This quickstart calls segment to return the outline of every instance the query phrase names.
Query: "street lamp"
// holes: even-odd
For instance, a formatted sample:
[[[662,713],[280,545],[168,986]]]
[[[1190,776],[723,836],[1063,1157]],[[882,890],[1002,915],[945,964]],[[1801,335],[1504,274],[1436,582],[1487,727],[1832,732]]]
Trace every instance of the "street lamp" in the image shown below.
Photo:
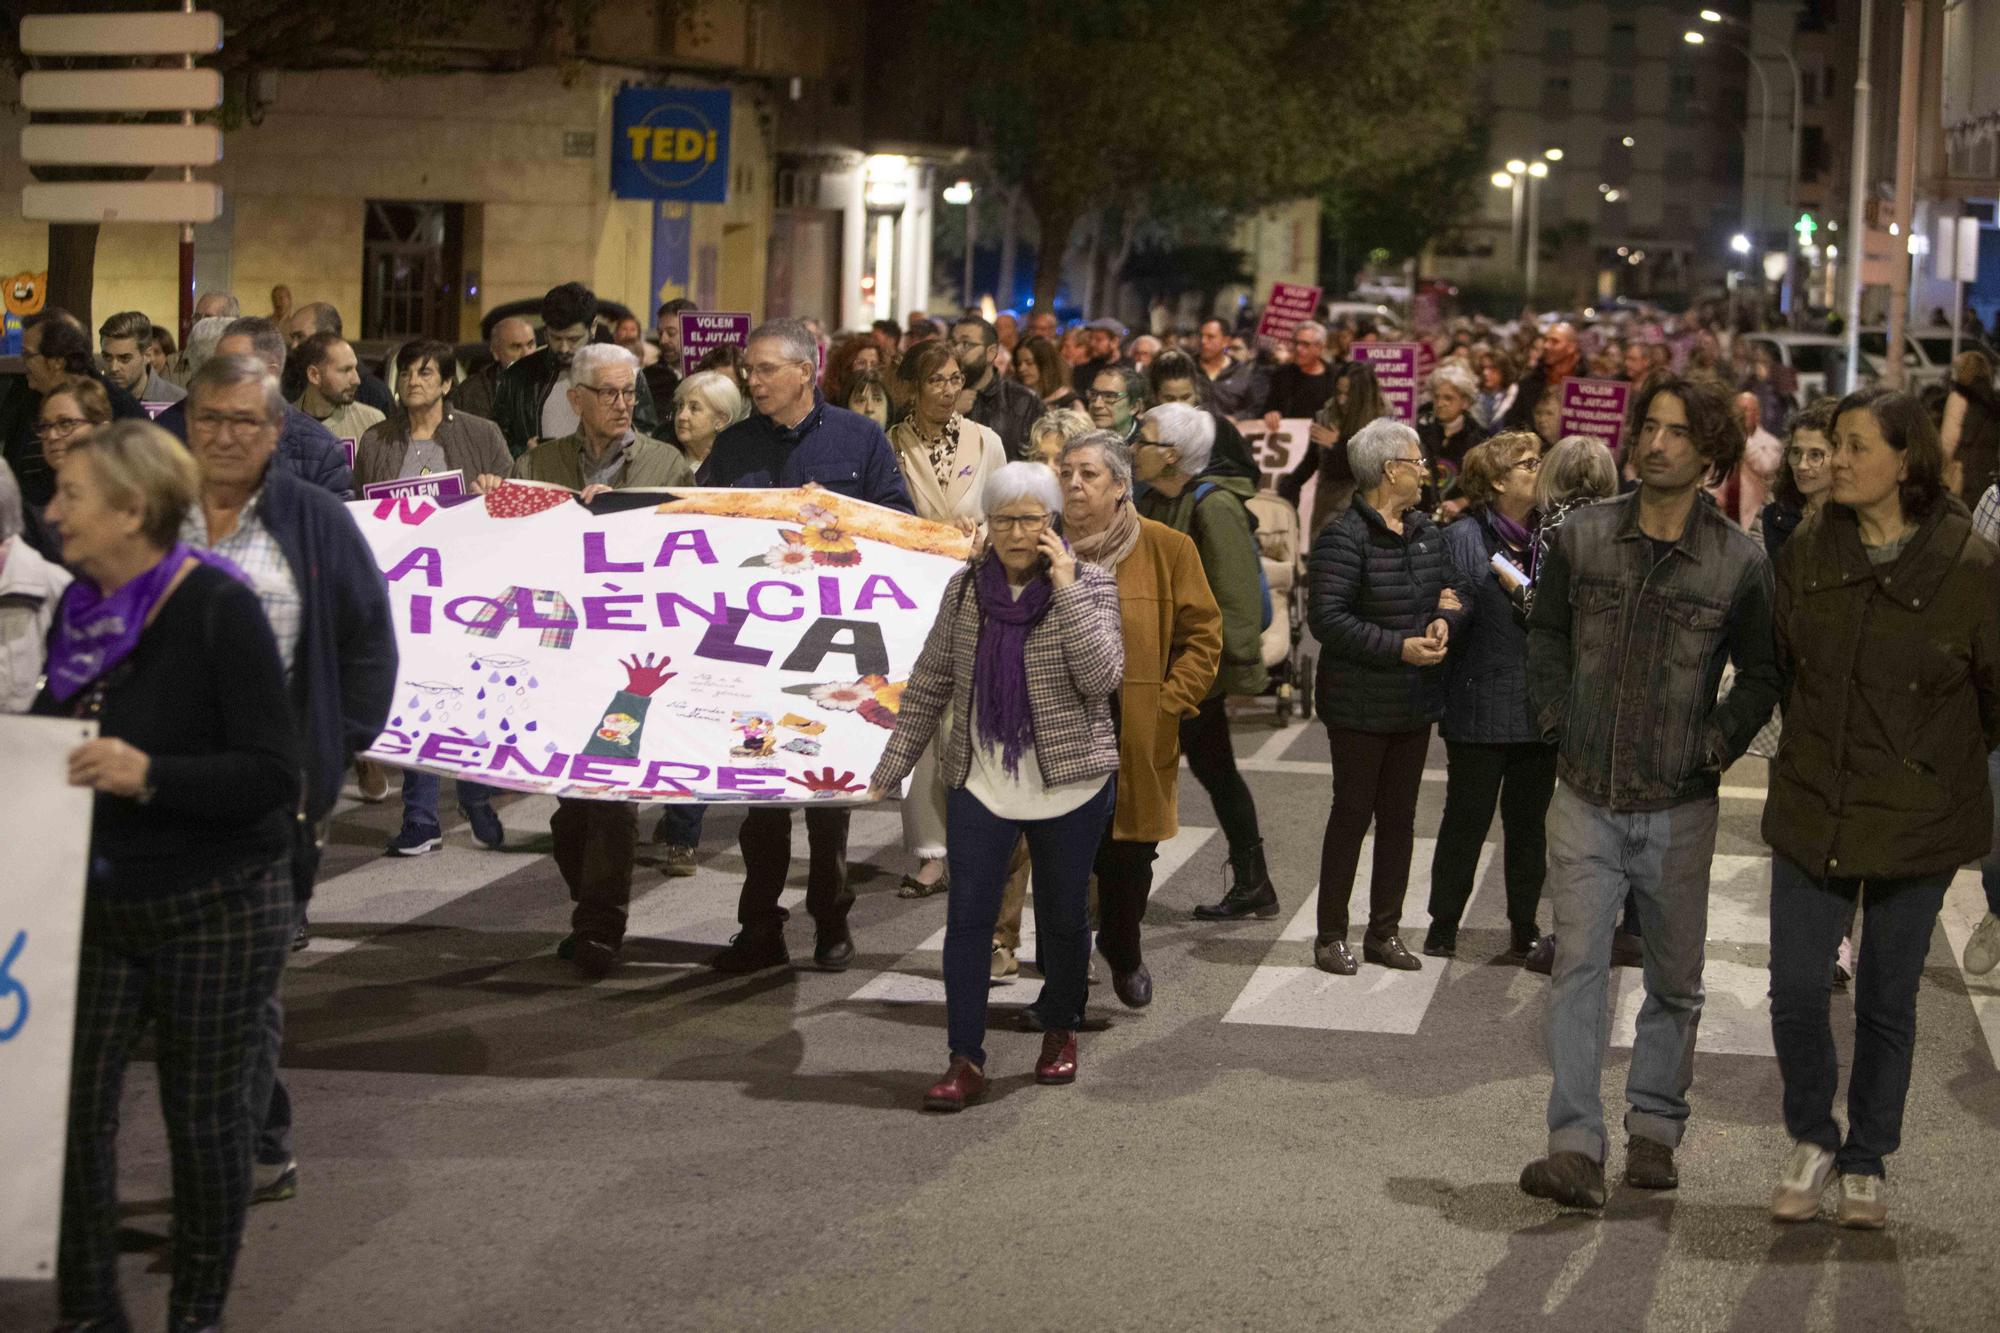
[[[1799,174],[1801,161],[1803,84],[1800,68],[1792,52],[1780,42],[1777,53],[1785,60],[1792,77],[1793,95],[1791,130],[1791,146],[1788,175],[1788,213],[1796,214],[1799,210]],[[1751,24],[1725,15],[1713,9],[1703,9],[1699,16],[1704,23],[1734,27],[1747,32],[1754,43],[1756,33]],[[1788,297],[1786,309],[1792,311],[1796,298],[1796,278],[1788,262],[1786,289]]]
[[[1523,213],[1526,212],[1524,278],[1528,299],[1532,301],[1536,283],[1539,258],[1537,237],[1539,210],[1539,192],[1535,185],[1550,175],[1550,164],[1563,160],[1564,149],[1556,147],[1543,150],[1532,160],[1516,158],[1507,160],[1504,170],[1494,172],[1490,178],[1494,188],[1512,191],[1512,211],[1514,254],[1518,261],[1523,255]]]
[[[1749,237],[1742,233],[1736,233],[1730,240],[1730,249],[1739,255],[1747,256],[1751,252],[1752,243]]]
[[[962,309],[970,310],[977,304],[974,291],[974,264],[977,230],[977,211],[973,206],[975,191],[970,180],[961,179],[942,190],[942,199],[949,205],[965,207],[965,248]]]

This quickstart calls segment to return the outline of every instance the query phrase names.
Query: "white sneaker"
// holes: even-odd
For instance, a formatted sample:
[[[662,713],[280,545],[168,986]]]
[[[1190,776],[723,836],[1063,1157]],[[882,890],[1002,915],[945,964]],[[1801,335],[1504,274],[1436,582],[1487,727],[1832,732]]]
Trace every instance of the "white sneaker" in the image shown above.
[[[1885,1227],[1888,1209],[1883,1194],[1882,1177],[1847,1174],[1842,1174],[1835,1220],[1840,1227],[1856,1229],[1880,1229]]]
[[[1963,962],[1964,970],[1970,975],[1985,975],[2000,965],[2000,917],[1989,911],[1968,940],[1964,951]]]
[[[1851,938],[1844,937],[1837,948],[1835,964],[1835,988],[1845,988],[1853,979],[1855,972],[1855,960],[1854,949]]]
[[[1773,1192],[1771,1208],[1773,1220],[1789,1222],[1810,1221],[1819,1215],[1822,1197],[1834,1170],[1835,1154],[1807,1141],[1795,1141],[1779,1183]]]
[[[1018,976],[1018,964],[1015,950],[1009,948],[1001,944],[996,943],[992,946],[990,966],[990,985],[1012,984]]]

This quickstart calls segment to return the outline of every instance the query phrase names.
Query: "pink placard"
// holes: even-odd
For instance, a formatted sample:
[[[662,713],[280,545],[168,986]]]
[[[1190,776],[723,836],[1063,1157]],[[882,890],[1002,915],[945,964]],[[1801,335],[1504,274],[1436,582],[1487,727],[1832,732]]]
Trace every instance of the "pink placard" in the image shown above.
[[[1288,338],[1299,324],[1310,319],[1317,308],[1323,291],[1321,287],[1279,282],[1274,284],[1256,331],[1259,337]]]
[[[1355,342],[1348,353],[1353,360],[1372,366],[1389,415],[1414,427],[1417,419],[1420,352],[1420,343]]]
[[[427,497],[440,500],[453,499],[465,494],[463,471],[454,470],[368,484],[362,488],[363,499]]]
[[[1621,445],[1632,386],[1626,382],[1583,378],[1571,378],[1563,382],[1560,403],[1560,431],[1563,436],[1575,434],[1598,439],[1616,454]]]

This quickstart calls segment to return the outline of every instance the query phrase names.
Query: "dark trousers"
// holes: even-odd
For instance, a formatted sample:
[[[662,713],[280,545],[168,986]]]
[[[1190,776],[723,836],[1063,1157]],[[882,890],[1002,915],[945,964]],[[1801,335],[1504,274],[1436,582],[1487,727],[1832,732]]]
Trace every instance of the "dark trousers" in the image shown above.
[[[262,1165],[280,1166],[292,1158],[293,1108],[279,1073],[284,1030],[282,975],[265,1002],[256,1037],[249,1049],[245,1088],[250,1123],[257,1128],[254,1144],[255,1160]],[[304,918],[322,860],[327,823],[310,821],[301,815],[294,823],[290,873],[294,930]]]
[[[553,857],[574,902],[571,923],[574,933],[616,948],[623,943],[633,879],[636,829],[636,806],[625,802],[560,798],[550,824],[554,844]]]
[[[1473,889],[1478,859],[1498,803],[1502,820],[1508,921],[1521,930],[1533,930],[1546,869],[1545,821],[1556,779],[1556,747],[1538,743],[1500,744],[1449,743],[1446,798],[1432,866],[1429,912],[1436,925],[1456,930]]]
[[[1368,934],[1380,939],[1394,934],[1399,930],[1413,849],[1415,812],[1431,730],[1426,728],[1402,733],[1370,733],[1329,728],[1334,796],[1323,836],[1318,901],[1318,933],[1344,937],[1349,929],[1349,904],[1362,841],[1373,823],[1374,838]]]
[[[1204,702],[1195,716],[1184,720],[1179,729],[1181,747],[1191,771],[1207,792],[1217,818],[1225,834],[1232,858],[1248,852],[1261,842],[1255,803],[1236,765],[1224,696],[1217,696]]]
[[[256,1127],[249,1117],[244,1085],[265,1004],[282,972],[294,919],[292,885],[286,860],[242,869],[204,885],[140,899],[88,898],[80,959],[58,1267],[62,1319],[124,1323],[117,1285],[117,1138],[123,1077],[133,1049],[149,1026],[154,1033],[161,1110],[169,1141],[173,1199],[170,1316],[206,1325],[218,1322],[231,1280],[252,1187],[251,1146]]]
[[[950,1053],[984,1067],[991,946],[1010,858],[1017,840],[1025,835],[1032,863],[1037,951],[1046,982],[1034,1006],[1047,1029],[1075,1030],[1081,1024],[1086,1000],[1089,946],[1088,889],[1092,866],[1115,805],[1115,777],[1084,805],[1060,817],[1027,822],[1000,818],[962,787],[949,790],[946,808],[948,872],[951,878],[943,959]]]
[[[653,838],[656,843],[692,848],[699,846],[707,805],[689,802],[663,805]]]
[[[791,860],[791,808],[761,804],[747,810],[738,835],[747,875],[739,898],[738,921],[745,932],[780,932],[789,912],[779,906]],[[808,807],[804,812],[809,854],[806,906],[820,933],[834,939],[843,935],[854,896],[847,883],[847,847],[851,811],[845,808]]]
[[[1842,1174],[1883,1175],[1883,1159],[1898,1148],[1916,1033],[1916,992],[1951,873],[1891,880],[1815,879],[1786,857],[1772,856],[1771,935],[1771,1014],[1773,1037],[1784,1086],[1783,1111],[1789,1135],[1837,1153],[1837,1168]],[[1832,1112],[1840,1072],[1829,1019],[1828,959],[1833,957],[1858,901],[1866,913],[1853,985],[1856,1031],[1848,1095],[1848,1131],[1844,1144]]]
[[[1112,839],[1108,828],[1096,851],[1094,869],[1098,882],[1098,948],[1112,967],[1119,972],[1135,972],[1143,962],[1140,935],[1152,885],[1152,866],[1157,857],[1157,842],[1135,842]]]

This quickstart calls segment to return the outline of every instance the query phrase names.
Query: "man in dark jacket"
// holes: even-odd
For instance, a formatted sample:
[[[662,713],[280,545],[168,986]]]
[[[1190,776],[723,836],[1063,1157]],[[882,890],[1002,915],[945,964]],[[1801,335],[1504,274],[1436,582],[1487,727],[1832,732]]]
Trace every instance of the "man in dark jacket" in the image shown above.
[[[1555,1078],[1548,1108],[1549,1151],[1522,1171],[1522,1190],[1573,1207],[1602,1207],[1607,1142],[1599,1091],[1611,937],[1628,888],[1639,904],[1647,997],[1640,1013],[1627,1083],[1627,1184],[1660,1190],[1678,1185],[1673,1156],[1685,1130],[1702,989],[1703,956],[1720,775],[1747,747],[1776,704],[1781,686],[1773,639],[1771,570],[1758,544],[1699,496],[1704,480],[1727,476],[1743,452],[1743,434],[1725,386],[1713,379],[1660,376],[1645,384],[1632,415],[1639,428],[1625,450],[1641,482],[1637,492],[1571,513],[1542,559],[1529,626],[1529,700],[1540,734],[1557,743],[1560,784],[1549,811],[1547,896],[1553,907],[1556,942],[1546,1042]],[[1716,693],[1726,661],[1736,665],[1735,685],[1720,703]]]
[[[1120,346],[1126,331],[1123,325],[1114,319],[1103,317],[1091,321],[1084,326],[1088,358],[1073,369],[1072,376],[1073,388],[1080,398],[1087,396],[1096,377],[1105,370],[1127,365],[1120,357]]]
[[[294,890],[302,924],[320,859],[324,828],[353,755],[371,743],[388,718],[397,672],[397,652],[386,587],[371,550],[342,505],[319,488],[304,484],[274,463],[285,406],[277,376],[257,357],[218,355],[205,364],[189,384],[190,447],[202,470],[202,493],[183,526],[182,540],[227,557],[249,578],[271,624],[286,673],[306,765],[293,858]],[[290,1149],[291,1104],[276,1076],[283,1013],[275,992],[266,1013],[265,1038],[250,1080],[250,1115],[261,1128],[257,1148],[259,1199],[285,1198],[296,1190],[297,1168]]]
[[[332,433],[306,413],[286,405],[277,445],[276,460],[280,467],[345,501],[354,498],[351,465]],[[274,377],[281,377],[285,359],[283,340],[274,323],[263,318],[245,317],[232,322],[217,345],[216,356],[247,356],[264,364]],[[156,423],[185,442],[190,442],[188,422],[190,402],[185,399],[162,412]]]
[[[1032,425],[1045,411],[1039,395],[1027,386],[999,374],[994,364],[999,339],[995,326],[981,317],[968,315],[953,324],[950,344],[965,379],[971,405],[963,410],[963,416],[996,432],[1009,459],[1021,457]]]
[[[536,349],[534,328],[524,319],[511,316],[495,322],[488,340],[489,359],[453,386],[450,395],[450,406],[457,411],[493,421],[499,375]]]
[[[578,419],[568,397],[570,362],[577,350],[592,340],[598,300],[594,292],[574,281],[548,290],[543,299],[541,314],[548,345],[518,360],[501,375],[494,398],[494,415],[516,459],[538,441],[569,436],[578,430]],[[637,386],[639,397],[633,413],[633,426],[641,435],[656,435],[659,423],[654,401],[642,377]]]
[[[817,343],[810,330],[796,320],[775,320],[754,329],[746,346],[746,366],[755,413],[720,434],[699,476],[702,485],[783,489],[814,483],[845,496],[910,513],[914,510],[884,431],[867,418],[827,403],[817,390]],[[742,973],[790,964],[783,932],[787,912],[778,905],[790,861],[791,810],[783,805],[756,805],[747,811],[738,835],[747,873],[739,901],[739,934],[710,963],[719,970]],[[815,964],[824,971],[845,971],[855,954],[846,919],[854,898],[846,883],[849,810],[813,805],[804,811],[810,852],[806,906],[816,925]]]

